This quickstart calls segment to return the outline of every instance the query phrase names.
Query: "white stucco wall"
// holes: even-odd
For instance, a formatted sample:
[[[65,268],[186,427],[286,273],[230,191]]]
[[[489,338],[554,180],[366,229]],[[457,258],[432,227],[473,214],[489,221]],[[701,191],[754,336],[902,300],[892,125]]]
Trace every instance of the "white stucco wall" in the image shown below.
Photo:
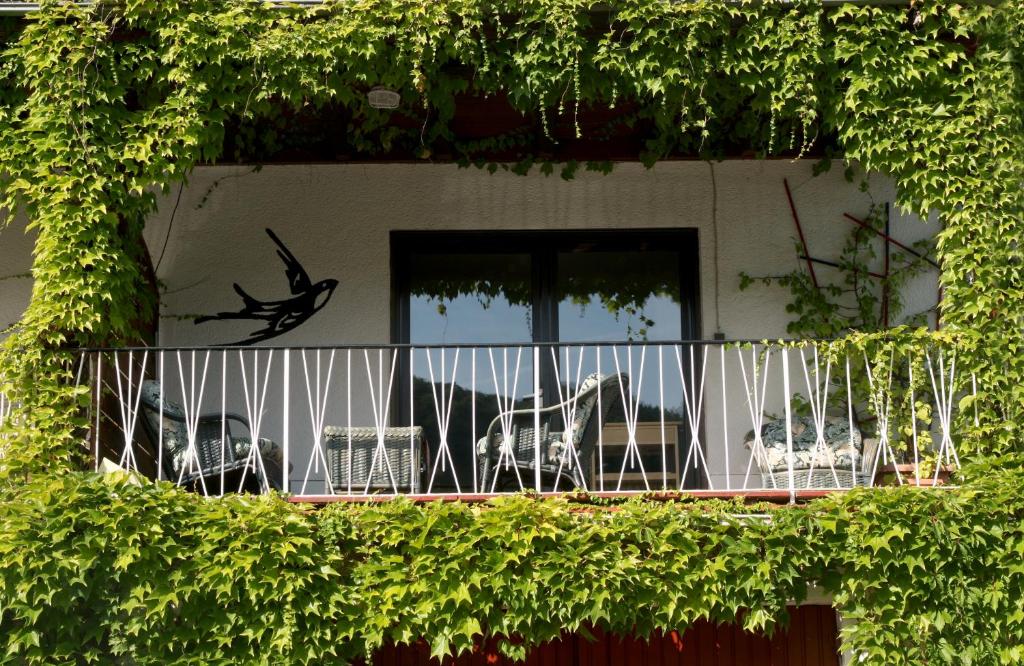
[[[30,300],[32,283],[29,276],[32,260],[31,256],[34,234],[26,231],[26,221],[21,217],[16,217],[6,226],[0,225],[0,340],[4,339],[9,333],[11,326],[20,319]]]
[[[535,174],[527,177],[440,165],[328,165],[268,166],[254,174],[248,166],[199,168],[182,194],[169,236],[166,229],[177,192],[172,192],[147,228],[147,241],[155,257],[165,253],[157,274],[166,286],[164,317],[238,309],[238,298],[230,286],[236,281],[262,299],[283,295],[283,273],[263,227],[272,227],[308,269],[313,280],[332,276],[342,283],[328,306],[306,325],[275,340],[280,345],[389,342],[390,261],[388,236],[392,230],[515,230],[601,228],[696,228],[700,239],[701,303],[705,338],[715,333],[715,277],[721,330],[730,338],[778,337],[785,335],[787,290],[778,287],[738,290],[739,272],[774,275],[802,266],[794,251],[795,229],[781,182],[788,177],[813,256],[835,258],[850,227],[842,212],[864,217],[873,198],[880,203],[894,198],[891,183],[878,176],[868,195],[842,177],[842,165],[814,178],[810,162],[732,161],[714,164],[717,186],[717,277],[710,166],[702,162],[665,162],[649,170],[637,164],[619,164],[610,176],[582,172],[572,181]],[[246,324],[224,332],[165,317],[160,335],[163,344],[194,344],[215,342],[247,332]],[[933,232],[933,226],[894,214],[893,235],[902,241],[914,241]],[[933,276],[910,289],[908,312],[934,305]],[[818,265],[817,272],[825,279],[832,269]]]

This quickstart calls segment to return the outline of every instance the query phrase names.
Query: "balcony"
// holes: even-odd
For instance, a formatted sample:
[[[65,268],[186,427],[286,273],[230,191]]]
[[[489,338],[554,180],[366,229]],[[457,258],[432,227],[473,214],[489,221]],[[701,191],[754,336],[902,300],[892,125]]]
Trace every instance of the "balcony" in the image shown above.
[[[425,498],[482,497],[511,492],[625,494],[650,492],[792,500],[874,484],[940,485],[960,463],[957,446],[974,416],[959,409],[960,400],[977,389],[973,376],[958,371],[955,350],[919,347],[914,353],[844,351],[836,342],[794,342],[684,341],[513,345],[148,348],[81,351],[79,376],[89,391],[90,446],[96,468],[113,465],[210,495],[277,490],[311,502],[408,495]]]

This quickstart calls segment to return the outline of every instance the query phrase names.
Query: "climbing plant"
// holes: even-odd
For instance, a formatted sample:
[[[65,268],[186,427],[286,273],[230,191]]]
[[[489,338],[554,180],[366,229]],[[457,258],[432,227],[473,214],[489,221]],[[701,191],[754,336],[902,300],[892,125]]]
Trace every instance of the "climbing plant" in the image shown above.
[[[860,489],[801,506],[774,507],[710,501],[653,501],[637,498],[608,507],[571,501],[509,497],[482,504],[392,502],[338,505],[313,513],[274,497],[206,499],[163,483],[138,485],[120,475],[73,474],[36,479],[0,497],[0,664],[332,664],[362,657],[387,644],[426,641],[434,655],[459,654],[489,643],[518,658],[534,645],[592,626],[624,634],[681,629],[699,619],[738,623],[750,630],[778,631],[785,623],[787,602],[804,600],[810,582],[833,594],[835,606],[850,621],[843,630],[844,644],[863,664],[894,666],[929,664],[1003,665],[1024,662],[1024,581],[1020,563],[1024,541],[1021,461],[1018,455],[996,469],[967,470],[975,478],[957,492],[914,488]]]

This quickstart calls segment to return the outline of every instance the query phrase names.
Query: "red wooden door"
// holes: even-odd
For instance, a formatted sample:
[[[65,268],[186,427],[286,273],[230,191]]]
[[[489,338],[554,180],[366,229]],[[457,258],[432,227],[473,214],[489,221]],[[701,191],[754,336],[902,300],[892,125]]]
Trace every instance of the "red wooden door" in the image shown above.
[[[827,606],[803,606],[791,610],[789,630],[777,632],[772,638],[746,632],[736,625],[716,625],[701,621],[682,633],[657,634],[648,641],[595,631],[596,641],[592,642],[576,634],[565,634],[561,639],[539,646],[527,657],[526,666],[839,666],[838,631],[834,610]],[[429,657],[429,647],[422,643],[410,646],[392,646],[378,652],[373,659],[373,666],[511,666],[512,662],[486,649],[454,659],[447,658],[441,663]]]

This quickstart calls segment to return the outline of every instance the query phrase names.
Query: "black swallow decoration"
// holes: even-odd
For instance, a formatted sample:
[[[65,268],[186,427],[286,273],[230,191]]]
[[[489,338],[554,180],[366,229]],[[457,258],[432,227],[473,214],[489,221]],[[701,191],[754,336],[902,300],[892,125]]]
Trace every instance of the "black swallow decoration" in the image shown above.
[[[196,325],[211,321],[250,320],[266,322],[264,327],[251,333],[248,338],[229,344],[234,345],[250,345],[277,337],[298,327],[326,305],[338,284],[336,279],[328,279],[312,283],[306,271],[280,239],[269,228],[265,231],[278,247],[277,253],[285,265],[285,272],[292,296],[288,299],[271,301],[260,301],[252,297],[236,283],[232,285],[243,301],[243,308],[237,312],[223,312],[213,315],[199,317],[194,320]]]

